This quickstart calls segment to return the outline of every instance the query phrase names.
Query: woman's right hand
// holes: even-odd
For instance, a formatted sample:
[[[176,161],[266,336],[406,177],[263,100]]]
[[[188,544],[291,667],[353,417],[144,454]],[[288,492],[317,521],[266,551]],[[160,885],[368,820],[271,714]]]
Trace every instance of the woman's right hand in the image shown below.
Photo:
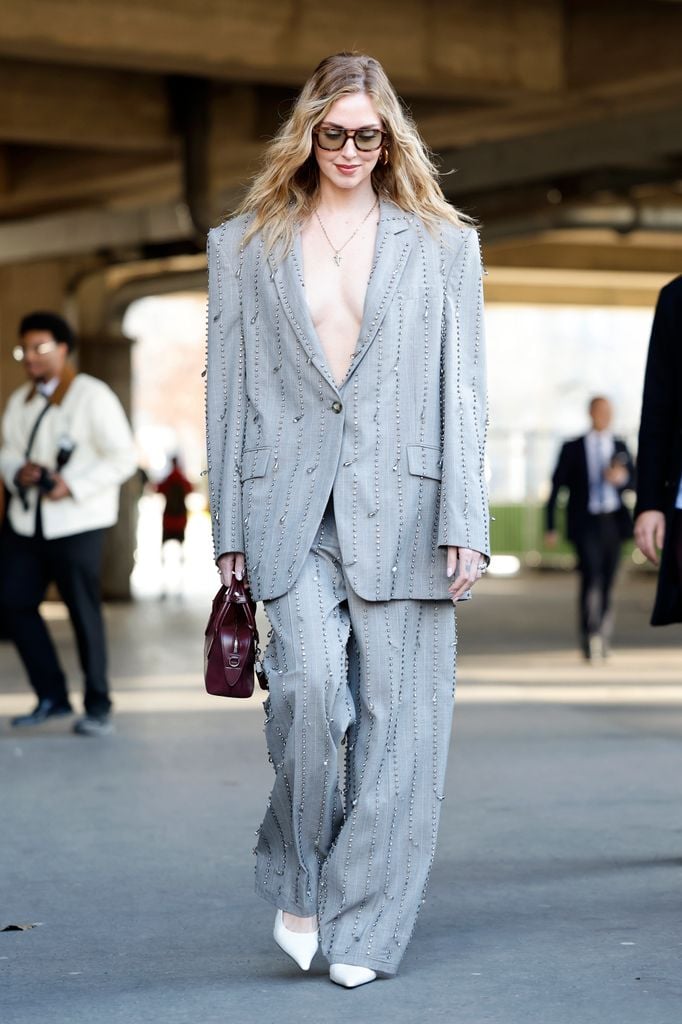
[[[223,585],[229,587],[231,583],[233,574],[240,580],[244,578],[245,574],[245,557],[243,553],[239,552],[230,552],[222,555],[217,559],[217,564]]]

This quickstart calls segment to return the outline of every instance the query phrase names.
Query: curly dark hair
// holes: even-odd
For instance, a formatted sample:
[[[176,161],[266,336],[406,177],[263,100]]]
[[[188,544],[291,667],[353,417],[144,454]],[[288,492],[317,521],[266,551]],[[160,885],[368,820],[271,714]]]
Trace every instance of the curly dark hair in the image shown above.
[[[18,333],[20,338],[31,331],[46,331],[52,334],[55,341],[67,344],[69,351],[73,351],[76,341],[74,332],[66,320],[56,313],[47,311],[35,311],[23,317],[19,325]]]

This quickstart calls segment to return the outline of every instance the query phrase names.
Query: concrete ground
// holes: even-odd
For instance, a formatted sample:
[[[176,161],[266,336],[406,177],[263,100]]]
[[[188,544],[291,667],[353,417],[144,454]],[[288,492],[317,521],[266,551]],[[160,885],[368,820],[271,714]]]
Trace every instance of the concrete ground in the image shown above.
[[[679,791],[682,727],[682,626],[653,631],[647,624],[652,580],[624,576],[618,592],[619,625],[614,656],[607,665],[585,666],[573,651],[574,581],[569,577],[538,575],[509,580],[485,579],[474,603],[461,609],[459,690],[439,848],[427,901],[399,975],[352,992],[330,985],[321,957],[305,976],[272,944],[272,910],[252,893],[252,846],[272,777],[263,747],[261,702],[229,702],[204,695],[200,677],[201,635],[208,604],[195,596],[107,608],[119,732],[101,741],[73,737],[63,721],[29,733],[12,732],[5,717],[31,705],[13,650],[0,644],[0,776],[2,791],[0,862],[0,924],[37,924],[32,930],[0,933],[0,1019],[15,1024],[138,1024],[345,1022],[434,1021],[464,1024],[677,1024],[682,1018],[680,891],[682,836]],[[78,690],[73,641],[59,605],[52,606],[53,627]]]

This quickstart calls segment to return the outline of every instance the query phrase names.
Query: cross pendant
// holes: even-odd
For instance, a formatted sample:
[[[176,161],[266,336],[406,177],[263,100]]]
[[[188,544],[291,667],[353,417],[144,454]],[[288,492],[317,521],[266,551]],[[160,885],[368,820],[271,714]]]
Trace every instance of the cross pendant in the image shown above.
[[[334,261],[337,266],[340,266],[341,262],[341,257],[340,253],[336,252],[333,258]]]

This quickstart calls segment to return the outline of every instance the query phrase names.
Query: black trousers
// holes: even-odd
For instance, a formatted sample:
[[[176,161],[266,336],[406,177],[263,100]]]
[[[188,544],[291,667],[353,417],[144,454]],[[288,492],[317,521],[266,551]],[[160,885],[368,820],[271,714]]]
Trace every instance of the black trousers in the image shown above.
[[[581,581],[579,597],[579,627],[583,648],[587,647],[591,636],[600,635],[608,644],[613,628],[613,616],[611,604],[611,594],[620,558],[622,540],[617,512],[589,516],[580,539],[576,543]]]
[[[96,716],[107,714],[111,707],[107,674],[106,640],[101,608],[100,583],[104,530],[99,529],[50,540],[43,538],[39,520],[35,537],[19,536],[6,522],[0,537],[0,615],[10,638],[16,646],[33,688],[39,699],[49,698],[59,702],[68,702],[67,682],[48,629],[38,610],[49,583],[55,582],[69,613],[74,630],[85,683],[84,707],[87,713]]]

